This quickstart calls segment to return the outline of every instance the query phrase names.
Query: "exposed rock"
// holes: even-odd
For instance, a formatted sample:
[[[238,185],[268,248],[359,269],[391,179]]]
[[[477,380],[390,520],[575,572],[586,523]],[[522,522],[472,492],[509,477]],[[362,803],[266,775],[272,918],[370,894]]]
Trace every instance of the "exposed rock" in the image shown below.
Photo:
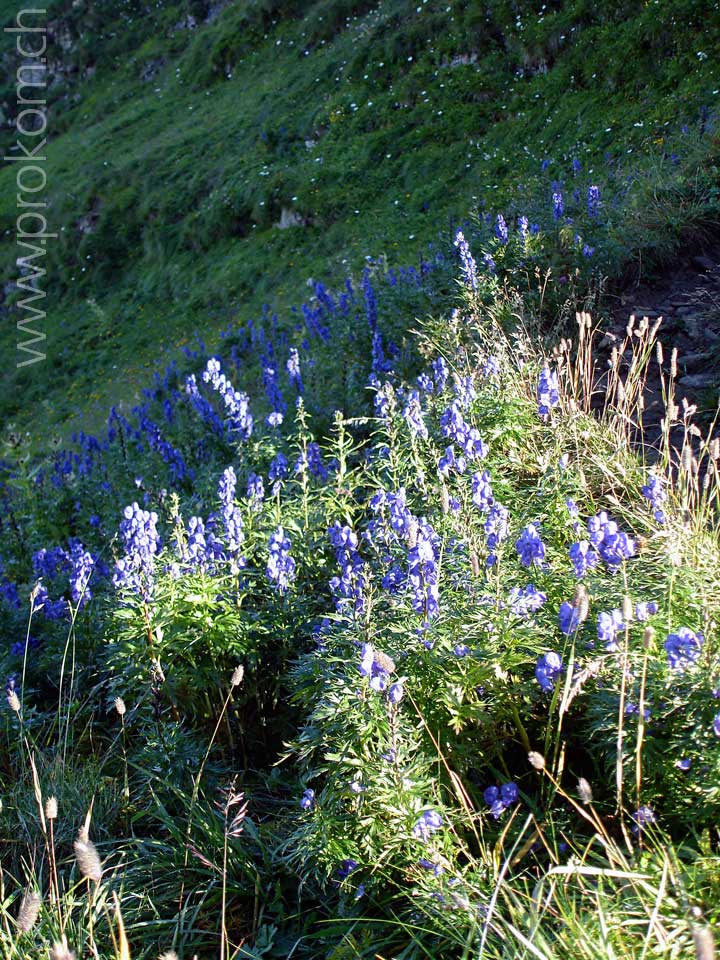
[[[678,384],[686,389],[695,390],[700,390],[715,386],[717,388],[717,377],[712,374],[696,374],[684,376],[678,379]]]
[[[280,221],[272,225],[280,229],[287,229],[294,226],[304,226],[306,223],[305,219],[296,211],[286,207],[282,207]]]

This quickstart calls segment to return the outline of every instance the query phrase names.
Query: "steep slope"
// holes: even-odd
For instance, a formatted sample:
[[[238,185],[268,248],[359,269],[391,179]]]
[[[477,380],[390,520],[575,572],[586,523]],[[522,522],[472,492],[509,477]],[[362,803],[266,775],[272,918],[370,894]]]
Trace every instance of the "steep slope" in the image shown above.
[[[104,411],[112,399],[137,396],[146,370],[197,332],[211,341],[233,316],[257,314],[265,301],[276,307],[298,300],[307,277],[328,278],[359,268],[366,253],[406,261],[475,207],[508,204],[519,211],[545,156],[554,163],[546,173],[548,202],[552,177],[565,177],[572,156],[591,169],[605,154],[642,156],[673,122],[695,119],[717,89],[718,35],[707,31],[708,4],[696,0],[661,4],[614,2],[597,11],[583,0],[553,4],[384,1],[376,4],[346,2],[128,3],[50,3],[47,14],[49,106],[46,171],[49,230],[56,232],[43,253],[46,316],[39,323],[48,360],[16,369],[19,311],[11,284],[17,269],[15,165],[2,170],[3,267],[6,276],[2,421],[25,430],[40,411],[52,430],[62,431],[68,422],[94,423],[93,408]],[[5,34],[3,109],[7,118],[3,144],[12,156],[17,108],[12,35]],[[13,5],[5,5],[4,22],[13,20]]]

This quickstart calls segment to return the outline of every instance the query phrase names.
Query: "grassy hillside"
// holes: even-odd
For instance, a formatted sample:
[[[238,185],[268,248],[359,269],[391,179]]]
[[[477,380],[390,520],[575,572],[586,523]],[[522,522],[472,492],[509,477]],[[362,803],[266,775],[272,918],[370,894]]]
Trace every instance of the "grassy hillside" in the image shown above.
[[[70,422],[94,426],[120,392],[137,398],[146,371],[198,332],[211,342],[230,320],[258,316],[263,302],[278,310],[304,297],[307,277],[325,281],[360,269],[367,254],[398,264],[415,260],[453,223],[475,210],[522,212],[529,196],[550,205],[553,181],[572,180],[571,160],[582,163],[583,179],[636,176],[662,151],[663,138],[686,121],[696,129],[702,109],[712,108],[717,88],[718,36],[707,28],[706,2],[585,4],[386,2],[240,3],[228,4],[54,3],[50,5],[52,87],[47,166],[51,226],[60,235],[47,246],[47,362],[16,371],[10,361],[3,367],[2,421],[21,433],[40,410],[46,431],[62,433]],[[14,170],[7,163],[0,178],[4,274],[16,275]],[[614,267],[667,230],[663,222],[648,241],[644,229],[623,237],[614,252]],[[8,358],[17,354],[12,291],[7,293],[1,347]],[[13,115],[13,63],[6,53],[5,110]],[[300,223],[281,230],[282,213]],[[4,144],[12,143],[15,131],[5,130]]]

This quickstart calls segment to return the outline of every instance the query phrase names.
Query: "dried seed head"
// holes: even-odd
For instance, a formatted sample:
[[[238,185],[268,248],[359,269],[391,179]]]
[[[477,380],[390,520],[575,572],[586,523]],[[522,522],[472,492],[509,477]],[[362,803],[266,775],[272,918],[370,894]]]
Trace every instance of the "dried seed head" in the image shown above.
[[[714,438],[710,445],[710,456],[713,461],[717,461],[720,457],[720,438]]]
[[[684,471],[688,473],[691,472],[693,456],[691,447],[685,445],[682,450],[681,459],[681,464]]]
[[[661,342],[657,342],[656,347],[656,357],[658,365],[662,365],[664,357],[663,356],[663,348]]]
[[[585,778],[580,778],[578,781],[577,788],[578,794],[582,803],[587,804],[591,802],[593,798],[591,786]]]
[[[178,960],[178,956],[175,951],[171,950],[160,955],[159,960]]]
[[[628,596],[624,596],[622,603],[622,614],[623,620],[627,625],[632,621],[634,612],[632,601]]]
[[[411,550],[415,548],[417,544],[418,528],[417,522],[413,520],[409,525],[407,537],[408,546]]]
[[[545,759],[543,755],[536,751],[531,751],[528,755],[528,760],[532,767],[537,770],[543,770],[545,767]]]
[[[643,635],[643,645],[646,650],[651,647],[654,639],[655,631],[653,627],[649,626],[645,628]]]
[[[697,926],[693,928],[693,938],[695,949],[696,960],[715,960],[715,947],[713,934],[711,928],[708,926],[701,927]]]
[[[390,674],[394,672],[396,668],[395,662],[387,655],[381,651],[376,650],[374,655],[375,661],[379,667],[387,673]]]
[[[30,931],[37,921],[42,901],[38,893],[33,890],[27,889],[23,896],[18,914],[17,925],[20,931],[25,933]]]
[[[55,943],[51,949],[50,954],[50,960],[75,960],[76,954],[68,948],[66,939],[63,938],[62,942]]]
[[[96,882],[99,883],[102,877],[102,866],[98,852],[94,844],[89,839],[88,833],[86,828],[82,827],[74,844],[75,853],[78,866],[83,876]]]
[[[677,373],[677,364],[678,350],[676,346],[672,350],[671,356],[670,373],[672,377],[676,377]]]
[[[244,666],[240,663],[235,669],[232,675],[231,680],[231,685],[233,688],[241,684],[244,676]]]
[[[441,488],[441,503],[443,515],[449,513],[449,493],[444,483]]]
[[[120,717],[124,716],[126,712],[126,705],[122,697],[117,696],[114,701],[114,706],[117,713]]]
[[[470,555],[471,569],[474,577],[479,577],[480,573],[480,566],[478,558],[473,550]]]
[[[53,820],[57,818],[58,812],[58,805],[57,800],[53,795],[46,800],[45,807],[45,815],[48,820]]]
[[[21,707],[20,701],[15,690],[11,690],[7,695],[7,701],[9,706],[12,711],[16,713],[20,713]]]

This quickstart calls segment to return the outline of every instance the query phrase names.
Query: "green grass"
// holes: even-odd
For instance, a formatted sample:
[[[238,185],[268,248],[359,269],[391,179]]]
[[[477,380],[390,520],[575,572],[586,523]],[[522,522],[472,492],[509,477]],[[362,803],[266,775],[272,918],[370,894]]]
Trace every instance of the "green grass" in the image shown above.
[[[51,15],[71,24],[75,47],[63,56],[79,70],[53,91],[47,165],[51,222],[59,237],[47,245],[47,361],[16,372],[10,362],[4,367],[0,418],[16,432],[29,431],[35,445],[44,446],[33,424],[42,410],[43,434],[64,434],[70,424],[96,427],[112,401],[138,393],[148,369],[157,367],[197,332],[212,344],[227,322],[258,315],[263,302],[280,311],[306,297],[306,277],[328,281],[361,268],[364,256],[386,254],[391,263],[412,262],[453,222],[477,207],[522,212],[529,194],[549,203],[551,177],[567,179],[573,155],[602,178],[604,151],[642,166],[653,143],[682,118],[694,121],[702,105],[713,105],[718,38],[703,32],[705,3],[681,0],[659,6],[620,2],[596,13],[579,1],[551,7],[540,21],[529,3],[518,5],[519,26],[502,2],[488,7],[487,17],[471,4],[386,0],[378,5],[320,2],[308,7],[239,2],[194,31],[172,29],[187,10],[182,4],[162,3],[150,13],[151,32],[133,5],[98,4],[89,17],[67,4],[53,4]],[[8,164],[1,175],[0,227],[6,239],[3,265],[8,278],[15,274],[13,169]],[[309,219],[309,225],[281,231],[274,227],[284,206]],[[6,357],[17,353],[12,307],[1,340]],[[81,234],[76,223],[87,214],[96,215],[93,232]],[[474,64],[449,66],[453,55],[478,53]],[[539,185],[539,163],[546,155],[554,162]],[[150,61],[159,63],[151,81],[140,79]],[[81,75],[89,63],[97,65],[94,78]],[[706,60],[696,57],[701,40]]]

